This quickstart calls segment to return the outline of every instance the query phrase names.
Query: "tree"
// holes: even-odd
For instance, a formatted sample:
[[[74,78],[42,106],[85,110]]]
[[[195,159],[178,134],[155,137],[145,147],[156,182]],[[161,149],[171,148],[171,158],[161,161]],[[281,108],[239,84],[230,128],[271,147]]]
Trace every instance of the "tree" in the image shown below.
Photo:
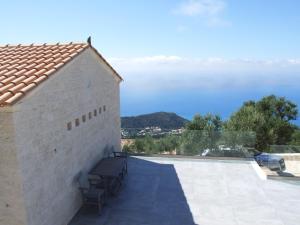
[[[256,102],[252,101],[245,102],[243,106],[235,113],[230,117],[229,121],[226,122],[225,128],[230,131],[240,131],[238,132],[252,131],[256,133],[256,148],[265,151],[269,149],[269,145],[284,145],[288,143],[292,140],[292,136],[295,130],[295,126],[289,121],[296,119],[298,114],[297,105],[288,100],[283,97],[278,97],[271,95],[261,99],[261,100]]]
[[[144,140],[141,138],[136,138],[134,144],[135,151],[138,153],[142,153],[145,152],[146,145],[145,147]]]
[[[122,151],[129,153],[133,153],[137,152],[136,149],[135,144],[133,143],[129,143],[131,144],[125,144],[123,147]]]
[[[180,146],[180,150],[182,154],[192,154],[190,155],[200,154],[207,148],[213,150],[217,148],[217,142],[220,137],[220,132],[222,128],[222,121],[219,115],[207,114],[203,116],[198,114],[194,116],[193,120],[186,125],[186,130],[182,136],[182,142]]]
[[[300,146],[300,130],[299,128],[293,133],[291,142],[288,144],[296,146]]]
[[[226,128],[230,130],[247,131],[253,131],[257,128],[264,124],[265,124],[265,118],[264,114],[258,111],[253,105],[248,105],[250,104],[246,103],[237,112],[233,114],[230,118],[225,124],[225,128]]]
[[[228,121],[224,125],[226,132],[225,138],[227,138],[227,142],[232,146],[233,145],[241,144],[239,138],[242,134],[253,136],[250,132],[255,132],[256,142],[255,147],[258,149],[263,149],[267,147],[267,143],[272,139],[267,131],[267,126],[264,114],[258,111],[253,104],[249,104],[247,101],[240,109],[240,110],[233,114]],[[245,142],[244,145],[248,145]]]
[[[138,138],[135,140],[135,144],[137,152],[149,154],[152,153],[156,153],[155,151],[155,147],[154,140],[151,136],[147,135],[143,138]]]
[[[214,131],[220,131],[222,127],[222,121],[220,116],[218,115],[214,115],[209,113],[204,116],[199,115],[201,114],[196,114],[191,122],[187,123],[186,128],[188,130]]]
[[[296,120],[297,118],[298,111],[297,109],[297,105],[283,97],[276,97],[275,95],[271,95],[266,97],[265,97],[258,101],[255,105],[258,110],[259,111],[264,113],[267,117],[278,120],[288,122],[292,120]]]
[[[180,142],[180,138],[178,136],[174,135],[168,135],[165,137],[161,138],[157,140],[156,144],[158,152],[169,152],[174,151],[178,147]]]

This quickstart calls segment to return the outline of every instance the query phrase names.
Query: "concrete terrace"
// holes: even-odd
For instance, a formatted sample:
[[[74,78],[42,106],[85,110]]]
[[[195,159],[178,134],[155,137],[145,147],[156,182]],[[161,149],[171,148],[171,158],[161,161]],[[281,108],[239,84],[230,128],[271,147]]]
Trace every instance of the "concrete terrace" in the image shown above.
[[[262,180],[253,167],[252,162],[246,161],[213,160],[161,158],[151,157],[130,157],[129,162],[129,173],[123,188],[118,196],[110,199],[105,207],[101,216],[96,214],[96,210],[85,208],[81,210],[69,225],[196,225],[283,225],[299,225],[300,217],[300,183],[289,183],[281,181]]]

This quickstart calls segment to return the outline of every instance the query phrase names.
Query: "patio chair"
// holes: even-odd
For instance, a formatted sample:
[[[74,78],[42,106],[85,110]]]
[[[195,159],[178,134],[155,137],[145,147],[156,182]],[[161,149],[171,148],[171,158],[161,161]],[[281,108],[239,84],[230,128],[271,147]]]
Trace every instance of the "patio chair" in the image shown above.
[[[100,177],[96,175],[88,174],[88,179],[90,186],[94,186],[97,189],[105,189],[105,184],[104,180]]]
[[[114,147],[112,146],[106,145],[104,149],[103,150],[103,158],[109,158],[113,156]]]
[[[102,188],[97,187],[97,185],[91,185],[89,182],[89,178],[88,180],[87,175],[83,175],[83,173],[80,173],[78,180],[79,186],[79,188],[81,192],[82,197],[83,205],[90,205],[97,206],[98,208],[98,212],[100,215],[103,206],[105,202],[106,194],[105,195],[105,190]]]
[[[116,158],[124,158],[125,160],[125,165],[124,167],[121,176],[122,174],[122,178],[124,178],[125,174],[129,173],[128,172],[127,167],[127,163],[128,153],[125,151],[113,151],[113,156]]]
[[[127,152],[123,151],[113,151],[113,153],[114,157],[118,157],[127,159],[128,155]]]

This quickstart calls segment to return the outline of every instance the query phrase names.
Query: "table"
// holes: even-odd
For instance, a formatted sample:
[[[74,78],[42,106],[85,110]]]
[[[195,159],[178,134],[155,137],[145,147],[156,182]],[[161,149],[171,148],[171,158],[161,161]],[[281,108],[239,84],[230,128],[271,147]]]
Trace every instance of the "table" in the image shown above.
[[[106,191],[112,193],[110,194],[114,194],[114,191],[110,189],[120,188],[122,183],[121,178],[123,177],[124,173],[127,169],[127,166],[126,159],[117,157],[112,157],[110,158],[105,158],[99,161],[96,165],[90,172],[89,174],[94,175],[96,175],[103,179],[105,183],[105,187]]]

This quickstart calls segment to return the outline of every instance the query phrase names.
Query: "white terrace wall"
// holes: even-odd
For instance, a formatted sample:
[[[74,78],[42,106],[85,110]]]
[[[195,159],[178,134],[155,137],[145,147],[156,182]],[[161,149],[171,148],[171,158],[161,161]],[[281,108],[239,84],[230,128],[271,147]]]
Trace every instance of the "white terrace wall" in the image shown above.
[[[27,219],[27,225],[66,225],[78,210],[81,204],[81,198],[75,178],[80,171],[88,171],[102,157],[104,148],[113,146],[116,150],[120,150],[120,115],[119,92],[119,82],[107,65],[100,60],[99,56],[95,54],[93,50],[87,49],[60,70],[19,102],[15,106],[14,121],[16,128],[16,146],[21,164],[20,166],[23,179],[23,189]],[[70,121],[72,125],[71,131],[67,129],[67,125]],[[78,124],[74,123],[78,119]]]
[[[23,200],[21,179],[19,167],[14,139],[14,135],[13,116],[12,108],[0,108],[0,225],[25,225],[25,213]]]

